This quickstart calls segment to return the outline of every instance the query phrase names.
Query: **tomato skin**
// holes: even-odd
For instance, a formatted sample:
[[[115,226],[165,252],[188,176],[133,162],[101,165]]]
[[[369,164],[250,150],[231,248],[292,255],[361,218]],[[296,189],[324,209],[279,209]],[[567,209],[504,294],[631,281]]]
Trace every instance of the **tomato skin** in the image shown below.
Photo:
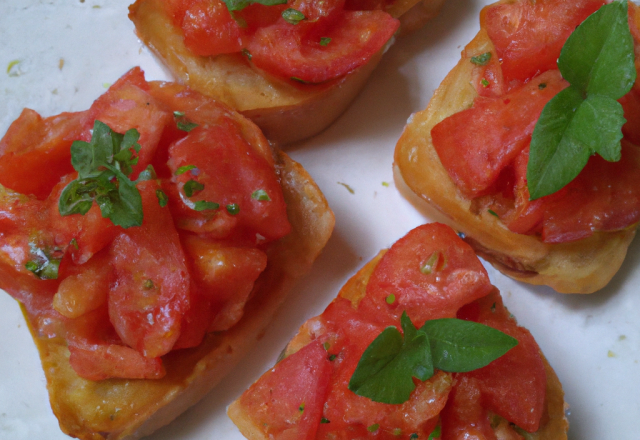
[[[154,155],[164,128],[172,119],[172,115],[161,108],[152,96],[148,92],[149,87],[140,68],[136,67],[125,74],[94,102],[89,111],[91,121],[99,120],[107,125],[115,132],[123,134],[130,129],[137,129],[140,135],[138,142],[142,147],[138,155],[138,163],[132,167],[134,172],[129,177],[133,180],[150,164]]]
[[[508,310],[503,305],[502,299],[497,291],[461,309],[458,313],[458,318],[471,320],[497,329],[517,339],[519,344],[504,355],[483,368],[463,374],[476,380],[481,393],[484,407],[496,413],[529,432],[537,432],[543,412],[546,395],[546,374],[539,347],[528,330],[518,326],[514,318],[510,317]]]
[[[491,427],[487,411],[481,404],[481,393],[477,381],[473,378],[463,375],[457,375],[457,379],[456,384],[450,394],[447,404],[441,414],[441,424],[442,440],[463,440],[467,439],[490,440],[497,440],[494,431]]]
[[[240,397],[240,402],[248,411],[255,424],[261,426],[265,425],[270,437],[283,439],[314,440],[322,415],[323,404],[332,370],[331,362],[327,359],[327,352],[319,341],[315,341],[278,363],[275,368],[267,372]]]
[[[454,317],[457,310],[463,305],[487,294],[492,288],[486,271],[471,248],[458,237],[452,229],[444,225],[435,223],[415,228],[395,243],[383,257],[372,274],[366,289],[367,293],[359,307],[363,314],[372,320],[399,323],[402,312],[406,311],[414,324],[419,328],[426,320],[450,317]],[[430,274],[421,272],[421,267],[433,257],[437,257]],[[387,300],[390,295],[395,295],[394,300],[390,305]]]
[[[321,83],[346,74],[365,63],[383,47],[399,27],[399,21],[381,11],[344,11],[329,28],[302,33],[306,29],[300,25],[293,26],[282,19],[272,26],[260,28],[248,45],[255,66],[271,74],[286,78],[294,78],[311,83]],[[326,46],[319,45],[322,37],[332,38]]]
[[[195,55],[206,56],[228,53],[239,52],[242,48],[240,27],[231,15],[223,2],[206,0],[194,3],[185,11],[182,21],[182,27],[184,35],[184,43]]]
[[[38,113],[29,109],[24,109],[18,119],[13,122],[5,135],[0,141],[0,184],[22,194],[33,194],[39,199],[45,199],[62,176],[73,171],[70,160],[70,146],[74,140],[89,140],[91,136],[89,131],[92,126],[88,111],[73,113],[65,113],[43,119]]]
[[[116,278],[113,287],[109,293],[109,316],[118,334],[125,343],[150,358],[161,356],[169,351],[179,336],[181,318],[189,307],[189,276],[184,255],[169,210],[159,206],[156,194],[159,184],[154,181],[146,181],[138,184],[143,203],[144,220],[142,226],[128,229],[117,236],[112,243],[110,250]],[[163,237],[163,241],[156,238]]]
[[[169,166],[174,175],[180,167],[194,165],[198,168],[174,177],[180,191],[182,200],[188,199],[190,204],[200,201],[216,202],[220,207],[215,210],[196,211],[192,209],[189,217],[202,220],[205,224],[216,221],[218,217],[231,215],[237,219],[239,234],[249,236],[254,240],[263,240],[255,235],[258,234],[267,241],[277,240],[290,232],[291,227],[286,215],[286,206],[281,188],[275,176],[273,168],[243,139],[237,126],[227,119],[224,125],[196,128],[170,148]],[[184,192],[184,184],[192,179],[205,187],[190,198]],[[266,192],[270,200],[258,200],[254,194],[258,190]],[[238,205],[239,211],[234,216],[227,211],[228,205]],[[176,220],[180,224],[181,218]]]
[[[568,2],[559,2],[551,0],[539,0],[534,2],[522,1],[495,4],[485,7],[481,13],[481,27],[486,29],[501,61],[504,79],[507,86],[524,83],[541,72],[557,68],[556,63],[563,45],[573,30],[591,14],[606,3],[601,0],[579,0]]]
[[[468,197],[472,198],[486,193],[496,181],[500,173],[528,144],[535,125],[545,104],[569,84],[563,80],[558,70],[552,70],[537,77],[525,85],[501,97],[476,99],[472,108],[459,112],[437,124],[431,131],[434,146],[443,165],[460,190]],[[458,128],[466,127],[464,131]],[[547,86],[540,88],[542,84]]]

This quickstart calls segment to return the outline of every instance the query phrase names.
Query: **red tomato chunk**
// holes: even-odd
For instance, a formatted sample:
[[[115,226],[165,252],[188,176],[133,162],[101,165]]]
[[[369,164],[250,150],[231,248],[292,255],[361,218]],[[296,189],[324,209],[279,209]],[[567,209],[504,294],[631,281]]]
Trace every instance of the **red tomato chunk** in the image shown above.
[[[71,365],[80,376],[94,381],[112,377],[153,379],[165,375],[161,357],[174,349],[197,346],[208,331],[221,331],[230,328],[240,319],[256,280],[266,268],[268,244],[288,234],[291,228],[269,145],[256,127],[233,111],[178,84],[147,83],[141,70],[136,67],[122,77],[86,111],[45,118],[26,108],[0,142],[0,287],[24,304],[37,331],[44,336],[67,338]],[[129,175],[141,197],[142,225],[125,228],[117,225],[92,201],[86,214],[61,215],[58,206],[62,194],[78,177],[71,164],[71,144],[77,140],[90,142],[95,119],[103,122],[120,135],[134,128],[139,135],[140,151],[129,150],[134,158]],[[190,180],[199,182],[198,189],[186,194],[183,186]],[[148,179],[135,180],[144,170]],[[157,176],[148,170],[149,164],[157,169]],[[185,164],[189,172],[178,171]],[[199,201],[215,203],[198,206]]]

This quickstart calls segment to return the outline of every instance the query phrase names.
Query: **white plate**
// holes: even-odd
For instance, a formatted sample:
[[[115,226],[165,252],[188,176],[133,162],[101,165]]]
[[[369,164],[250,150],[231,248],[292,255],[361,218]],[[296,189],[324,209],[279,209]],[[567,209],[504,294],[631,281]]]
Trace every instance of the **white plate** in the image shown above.
[[[320,135],[288,151],[306,167],[322,188],[337,218],[335,233],[310,275],[300,282],[253,353],[215,391],[171,424],[150,437],[154,440],[243,439],[225,414],[225,407],[248,385],[273,364],[284,345],[305,320],[320,313],[342,285],[366,260],[427,219],[399,195],[393,182],[391,165],[394,146],[409,115],[424,108],[436,87],[459,58],[460,51],[478,30],[478,13],[486,0],[450,0],[440,15],[429,27],[395,43],[357,100],[335,124]],[[547,288],[517,283],[488,268],[493,283],[500,288],[511,311],[530,329],[563,383],[570,406],[571,440],[639,439],[637,422],[640,418],[640,326],[638,321],[640,276],[640,245],[637,241],[631,245],[626,263],[607,288],[591,296],[563,296]],[[149,79],[169,79],[165,72],[134,36],[132,25],[126,16],[128,0],[1,0],[0,5],[0,130],[2,134],[26,105],[47,116],[64,111],[83,110],[130,67],[141,65]],[[5,294],[0,295],[0,439],[23,440],[42,439],[65,440],[49,407],[45,382],[36,351],[15,301]],[[14,60],[21,61],[7,73],[7,66]],[[351,194],[339,181],[350,186],[355,192]]]

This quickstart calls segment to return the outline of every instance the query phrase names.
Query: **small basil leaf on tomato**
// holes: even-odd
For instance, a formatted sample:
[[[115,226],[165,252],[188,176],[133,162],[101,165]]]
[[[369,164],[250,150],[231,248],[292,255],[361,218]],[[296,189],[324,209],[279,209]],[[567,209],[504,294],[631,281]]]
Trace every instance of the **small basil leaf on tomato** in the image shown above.
[[[268,194],[265,190],[261,189],[257,189],[259,190],[254,191],[251,196],[253,200],[264,201],[269,201],[271,200]]]
[[[496,329],[479,323],[452,318],[439,319],[428,321],[419,329],[428,336],[434,368],[450,372],[466,372],[481,368],[503,355],[519,343],[516,339]]]
[[[628,24],[628,7],[626,1],[616,1],[602,7],[583,22],[568,38],[561,52],[558,65],[563,77],[570,83],[569,87],[558,94],[544,107],[532,135],[527,173],[528,189],[532,200],[557,192],[577,176],[587,163],[590,156],[598,152],[607,161],[616,161],[620,159],[622,133],[621,129],[625,122],[621,105],[616,101],[629,92],[636,78],[633,41]]]
[[[207,201],[202,200],[200,201],[195,202],[193,210],[197,211],[212,210],[216,210],[218,209],[220,205],[218,203]]]
[[[182,166],[177,169],[174,174],[177,176],[181,175],[191,170],[196,168],[196,166],[194,165],[184,165],[186,166]]]
[[[322,37],[320,40],[319,44],[322,46],[326,46],[330,43],[332,39],[328,37]]]
[[[348,388],[355,393],[374,401],[390,404],[399,404],[407,401],[415,387],[412,377],[417,377],[421,380],[425,380],[433,375],[433,367],[429,350],[429,342],[425,333],[416,329],[404,312],[401,319],[403,329],[405,333],[404,337],[396,327],[387,327],[369,346],[363,354],[350,380]]]
[[[437,425],[430,434],[427,440],[432,440],[439,439],[441,436],[441,425]]]
[[[293,25],[297,25],[301,21],[306,19],[304,14],[298,10],[291,8],[287,8],[289,9],[284,10],[281,15],[284,20],[289,23]]]
[[[238,11],[243,9],[252,4],[256,3],[268,6],[283,4],[287,3],[287,0],[223,0],[229,11]]]
[[[232,215],[236,215],[240,212],[240,208],[239,205],[235,204],[228,204],[226,207],[227,212]]]
[[[168,203],[168,197],[164,191],[160,189],[156,189],[156,195],[160,207],[166,207]]]

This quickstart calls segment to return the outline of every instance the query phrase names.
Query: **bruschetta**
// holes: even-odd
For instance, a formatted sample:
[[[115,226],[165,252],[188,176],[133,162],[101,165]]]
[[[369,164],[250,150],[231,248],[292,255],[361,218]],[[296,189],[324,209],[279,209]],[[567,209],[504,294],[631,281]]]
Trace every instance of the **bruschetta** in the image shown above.
[[[627,121],[622,128],[621,161],[609,162],[598,156],[591,157],[583,171],[572,182],[556,193],[530,201],[527,169],[532,132],[545,104],[570,84],[559,74],[557,61],[564,43],[575,28],[606,2],[583,0],[576,2],[545,0],[533,3],[525,1],[503,1],[486,7],[481,14],[481,30],[463,51],[461,59],[439,87],[425,110],[412,115],[396,147],[394,172],[400,187],[421,206],[430,206],[444,213],[451,225],[463,233],[476,252],[505,274],[526,283],[547,285],[562,293],[591,293],[605,286],[621,266],[640,219],[640,164],[638,128],[638,81],[620,101]],[[637,54],[639,50],[639,16],[636,6],[629,2],[629,23]]]
[[[388,46],[393,35],[417,29],[438,13],[444,0],[348,1],[315,2],[309,1],[269,2],[272,6],[265,6],[259,2],[239,2],[175,0],[139,0],[130,7],[130,18],[135,24],[137,35],[160,59],[179,81],[236,109],[256,123],[270,141],[279,144],[288,144],[311,136],[321,131],[342,114],[361,89]]]
[[[140,68],[134,68],[120,79],[86,111],[43,118],[32,110],[25,109],[0,142],[0,287],[19,301],[41,358],[52,408],[64,433],[80,439],[137,439],[168,423],[210,390],[255,343],[296,279],[306,273],[332,233],[334,219],[324,197],[306,171],[280,151],[272,149],[256,125],[233,110],[179,84],[146,81]]]
[[[228,413],[243,435],[251,440],[295,438],[314,439],[354,438],[413,439],[498,438],[566,439],[568,426],[565,416],[565,404],[561,385],[530,333],[518,325],[503,304],[499,292],[491,284],[484,268],[470,247],[448,226],[434,223],[417,227],[367,264],[345,284],[337,296],[321,315],[307,321],[288,345],[281,360],[261,377],[228,408]],[[494,348],[500,343],[478,334],[486,331],[514,341],[516,346],[478,364],[454,365],[469,353],[469,361],[491,344]],[[461,326],[452,331],[443,329],[448,325]],[[471,333],[479,337],[471,343]]]

